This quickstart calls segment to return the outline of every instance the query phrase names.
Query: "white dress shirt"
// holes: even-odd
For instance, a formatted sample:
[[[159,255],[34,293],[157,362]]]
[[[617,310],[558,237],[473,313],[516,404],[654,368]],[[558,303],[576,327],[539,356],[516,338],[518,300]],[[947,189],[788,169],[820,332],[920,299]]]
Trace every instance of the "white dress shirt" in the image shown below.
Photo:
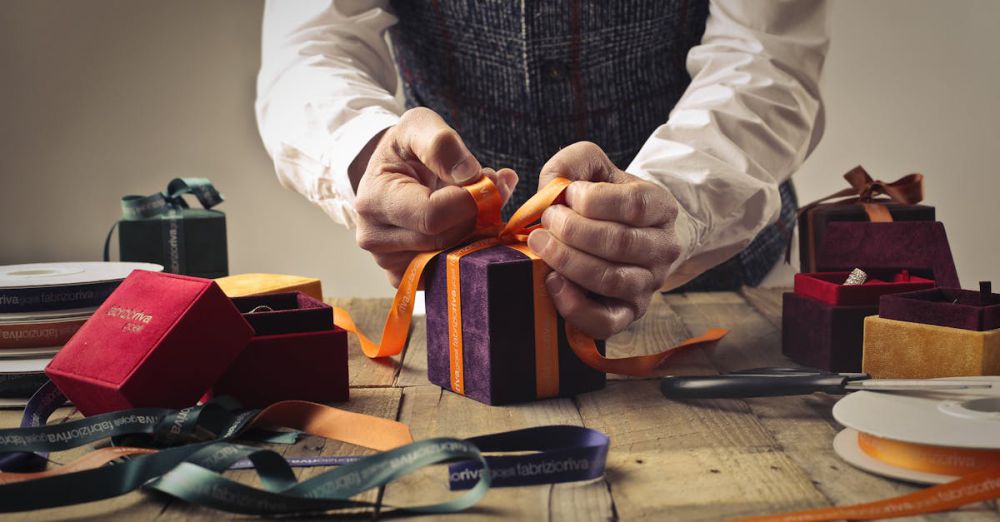
[[[823,128],[823,109],[817,85],[828,45],[824,0],[747,1],[713,0],[701,44],[691,49],[686,62],[692,81],[664,124],[657,128],[625,171],[667,188],[682,207],[675,225],[682,251],[669,276],[665,288],[677,287],[739,252],[768,224],[776,221],[780,208],[778,185],[792,175],[819,141]],[[395,95],[399,79],[384,33],[396,22],[386,0],[267,0],[263,22],[262,63],[258,79],[256,111],[260,133],[283,186],[300,192],[338,222],[352,228],[356,218],[348,167],[372,137],[396,123],[405,109]]]

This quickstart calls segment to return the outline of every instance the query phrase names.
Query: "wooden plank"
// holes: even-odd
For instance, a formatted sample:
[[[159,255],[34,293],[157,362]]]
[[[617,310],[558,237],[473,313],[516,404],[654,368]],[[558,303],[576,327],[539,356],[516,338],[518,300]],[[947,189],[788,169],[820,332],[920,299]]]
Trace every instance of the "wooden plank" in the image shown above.
[[[365,356],[356,337],[348,333],[349,351],[349,374],[351,387],[376,386],[391,386],[395,380],[403,359],[404,354],[389,358],[374,360]],[[328,303],[339,306],[347,310],[361,330],[374,341],[379,341],[387,314],[393,300],[386,298],[382,299],[360,298],[331,298],[326,300]]]
[[[425,315],[413,316],[412,326],[407,348],[404,354],[403,363],[397,375],[394,385],[400,387],[426,385],[430,384],[427,375],[427,332],[426,319]]]
[[[833,420],[831,410],[837,398],[822,393],[808,396],[747,399],[750,409],[776,440],[780,449],[807,474],[812,483],[835,505],[845,505],[882,499],[914,491],[914,487],[872,475],[854,468],[836,456],[832,449],[832,437],[842,428]],[[713,351],[707,351],[716,367],[723,371],[757,367],[795,365],[780,353],[780,332],[772,323],[747,303],[736,302],[731,294],[699,294],[695,300],[688,295],[671,295],[666,299],[691,330],[700,330],[710,326],[730,328],[732,332]],[[989,504],[981,503],[967,508],[960,513],[942,514],[911,519],[916,520],[995,520],[996,512]],[[760,506],[753,510],[758,513],[776,512]]]
[[[396,419],[401,400],[401,390],[393,388],[353,388],[349,402],[336,404],[335,407],[350,411],[387,418]],[[375,451],[315,436],[306,436],[293,445],[272,445],[268,447],[289,457],[348,456],[373,454]],[[190,505],[172,500],[159,516],[157,520],[246,520],[246,515],[231,514]],[[260,483],[252,470],[230,472],[226,475],[242,482],[259,487]],[[333,468],[301,468],[294,470],[301,481],[333,469]],[[360,508],[336,513],[365,519],[374,516],[375,508]],[[376,489],[355,497],[355,499],[376,503],[380,492]]]
[[[507,406],[488,406],[430,385],[404,388],[400,420],[410,425],[416,439],[441,436],[466,437],[514,429],[552,424],[581,425],[581,419],[573,400],[557,399]],[[615,517],[606,481],[600,479],[595,481],[554,485],[491,489],[477,506],[459,516],[463,521],[502,517],[516,519],[557,520],[610,520]],[[429,503],[451,498],[457,494],[448,491],[445,468],[441,466],[409,476],[386,487],[383,505],[409,505]]]
[[[782,305],[782,294],[786,292],[791,292],[792,288],[759,288],[743,287],[740,292],[747,302],[757,310],[757,312],[766,318],[777,328],[781,329]]]
[[[656,294],[653,298],[645,316],[625,330],[607,340],[607,356],[614,358],[660,352],[685,340],[688,336],[682,320],[666,303],[660,294]],[[668,366],[672,374],[682,374],[689,371],[685,369],[689,358],[676,356],[668,362]],[[609,374],[608,380],[634,380],[638,378]]]

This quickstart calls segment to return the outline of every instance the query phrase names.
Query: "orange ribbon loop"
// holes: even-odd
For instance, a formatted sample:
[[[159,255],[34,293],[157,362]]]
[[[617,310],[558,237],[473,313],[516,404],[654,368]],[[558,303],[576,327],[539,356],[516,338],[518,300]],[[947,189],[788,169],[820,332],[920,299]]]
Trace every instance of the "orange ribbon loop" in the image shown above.
[[[461,394],[464,389],[462,361],[460,276],[458,261],[462,256],[486,248],[502,244],[520,251],[533,260],[533,276],[536,331],[536,369],[539,398],[558,395],[558,347],[555,334],[556,312],[544,284],[545,276],[550,270],[526,244],[528,234],[541,225],[534,225],[548,207],[560,201],[571,180],[557,177],[521,206],[505,224],[500,217],[501,201],[496,187],[487,176],[478,182],[465,187],[476,202],[478,208],[476,229],[470,237],[473,242],[448,254],[447,263],[448,276],[449,332],[451,375],[451,388]],[[364,354],[372,359],[400,354],[406,342],[412,315],[413,300],[428,262],[442,250],[417,254],[406,269],[386,321],[381,342],[376,344],[364,335],[345,310],[335,306],[335,321],[338,326],[358,335]],[[711,345],[729,332],[723,329],[712,329],[701,336],[685,341],[676,347],[659,353],[618,359],[609,359],[600,354],[593,339],[583,334],[567,322],[565,329],[568,341],[575,354],[587,365],[601,372],[637,376],[648,376],[660,369],[665,360],[680,350]]]

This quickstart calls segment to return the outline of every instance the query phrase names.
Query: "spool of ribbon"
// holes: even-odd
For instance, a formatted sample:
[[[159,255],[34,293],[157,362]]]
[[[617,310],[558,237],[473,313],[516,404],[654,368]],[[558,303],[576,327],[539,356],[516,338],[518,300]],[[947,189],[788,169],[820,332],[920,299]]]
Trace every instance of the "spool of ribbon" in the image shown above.
[[[851,186],[802,206],[797,212],[796,218],[804,214],[811,217],[809,212],[818,205],[829,202],[840,205],[861,204],[871,222],[893,222],[892,215],[886,207],[885,203],[896,203],[906,205],[914,205],[923,200],[923,174],[914,173],[904,176],[893,182],[888,182],[873,179],[862,166],[857,166],[844,174],[844,178]],[[790,262],[792,235],[797,218],[787,232],[786,264]],[[815,259],[815,245],[810,243],[810,259]],[[808,225],[811,230],[812,226],[811,220]]]
[[[476,227],[467,244],[447,254],[448,315],[452,390],[463,393],[460,284],[459,260],[462,256],[487,248],[502,245],[521,251],[532,260],[533,272],[532,280],[535,318],[537,397],[557,396],[559,390],[558,371],[557,313],[545,287],[544,280],[550,269],[526,244],[528,233],[542,225],[537,224],[544,210],[560,201],[571,180],[557,177],[521,206],[505,224],[500,217],[501,200],[498,190],[489,178],[484,177],[478,182],[465,187],[476,202],[478,211]],[[413,302],[427,264],[443,250],[417,253],[404,273],[386,320],[380,344],[373,342],[359,329],[346,310],[335,306],[335,321],[338,326],[357,335],[364,353],[372,359],[400,354],[406,341],[413,312]],[[593,340],[566,321],[565,331],[569,345],[580,360],[597,371],[633,376],[648,376],[660,369],[666,359],[683,349],[709,346],[727,334],[728,330],[715,328],[660,353],[613,359],[606,358],[599,352]]]
[[[223,197],[209,180],[205,178],[175,178],[169,182],[166,190],[146,196],[132,195],[127,195],[121,198],[122,220],[134,220],[145,219],[160,216],[166,219],[176,219],[184,209],[191,208],[183,196],[193,194],[204,209],[209,210],[224,201]],[[109,230],[104,244],[103,255],[103,261],[110,261],[110,242],[118,221]],[[178,259],[167,267],[171,273],[180,273],[183,256],[178,254]],[[179,242],[177,248],[183,248],[183,243]]]
[[[973,503],[1000,498],[1000,450],[982,450],[934,446],[898,441],[858,432],[858,447],[870,457],[893,466],[915,471],[960,476],[954,481],[920,490],[909,494],[873,502],[849,506],[824,508],[781,514],[742,518],[738,522],[824,522],[838,520],[869,520],[907,516],[951,510]]]

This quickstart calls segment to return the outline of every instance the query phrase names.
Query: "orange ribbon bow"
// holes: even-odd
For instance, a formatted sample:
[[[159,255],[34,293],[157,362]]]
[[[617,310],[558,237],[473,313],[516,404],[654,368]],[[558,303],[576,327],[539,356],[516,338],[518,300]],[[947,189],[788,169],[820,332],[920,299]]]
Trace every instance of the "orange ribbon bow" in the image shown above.
[[[465,187],[475,200],[478,208],[476,227],[468,245],[449,252],[446,263],[449,289],[449,341],[451,345],[452,389],[462,394],[460,292],[450,290],[458,285],[458,259],[463,255],[489,247],[503,245],[513,248],[538,261],[538,256],[526,245],[527,235],[541,224],[533,225],[548,207],[559,202],[570,180],[558,177],[543,188],[516,211],[509,222],[503,223],[500,213],[502,202],[497,188],[489,178],[483,177],[479,182]],[[404,273],[384,326],[381,342],[377,344],[363,334],[344,309],[335,306],[336,325],[357,334],[364,354],[372,359],[400,354],[406,342],[412,317],[414,299],[426,266],[441,250],[416,254]],[[572,350],[587,365],[602,372],[634,376],[648,376],[660,368],[665,360],[682,348],[692,348],[712,345],[729,332],[724,329],[710,329],[702,335],[685,341],[673,348],[658,353],[610,360],[599,352],[593,339],[566,322],[566,336]],[[542,262],[535,262],[533,274],[536,317],[536,362],[539,381],[539,397],[558,395],[558,359],[557,346],[551,334],[555,332],[556,314],[544,284],[545,276],[550,269]]]

